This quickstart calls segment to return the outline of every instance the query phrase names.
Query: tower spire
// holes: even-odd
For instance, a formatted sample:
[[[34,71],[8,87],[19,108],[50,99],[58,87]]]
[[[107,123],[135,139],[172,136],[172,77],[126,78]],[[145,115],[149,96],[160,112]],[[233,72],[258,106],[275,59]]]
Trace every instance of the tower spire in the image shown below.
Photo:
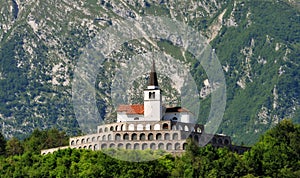
[[[158,88],[158,83],[157,76],[155,68],[155,63],[153,59],[152,64],[152,66],[150,74],[149,86],[155,86],[153,87]]]

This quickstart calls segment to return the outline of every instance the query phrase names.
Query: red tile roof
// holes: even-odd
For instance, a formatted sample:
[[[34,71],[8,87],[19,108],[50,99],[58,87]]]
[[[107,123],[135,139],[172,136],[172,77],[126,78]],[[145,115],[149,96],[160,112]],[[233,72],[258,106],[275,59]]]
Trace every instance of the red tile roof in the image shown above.
[[[142,114],[140,115],[144,114],[144,105],[142,104],[136,104],[134,105],[120,105],[117,110],[117,112],[125,112],[127,114]],[[166,113],[175,112],[190,112],[190,111],[184,108],[180,107],[168,107],[170,108],[166,108]]]
[[[120,105],[117,110],[117,112],[125,112],[127,114],[144,114],[144,105],[142,104],[137,104],[135,105]]]

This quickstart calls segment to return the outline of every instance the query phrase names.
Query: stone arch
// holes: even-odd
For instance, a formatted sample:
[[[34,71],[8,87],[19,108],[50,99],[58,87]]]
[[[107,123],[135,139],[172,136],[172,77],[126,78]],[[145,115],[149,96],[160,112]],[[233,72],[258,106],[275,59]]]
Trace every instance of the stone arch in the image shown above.
[[[78,138],[76,141],[76,145],[80,144],[80,142]]]
[[[101,149],[106,149],[107,148],[107,144],[102,144],[101,147]]]
[[[121,127],[121,131],[126,131],[126,126],[122,124]]]
[[[81,144],[84,144],[85,143],[85,139],[84,138],[81,140]]]
[[[139,150],[140,148],[139,144],[137,143],[135,143],[134,146],[134,150]]]
[[[115,144],[113,143],[111,143],[109,147],[110,148],[115,148]]]
[[[159,143],[158,145],[158,149],[164,150],[164,144],[163,143]]]
[[[223,144],[223,140],[220,138],[218,138],[218,144]]]
[[[175,150],[179,150],[180,148],[180,143],[175,143]]]
[[[137,127],[137,128],[138,131],[142,131],[143,129],[143,125],[142,124],[138,124]]]
[[[188,144],[187,143],[183,143],[183,150],[186,150]]]
[[[142,146],[142,150],[144,150],[148,148],[148,147],[147,143],[143,143]]]
[[[118,141],[122,140],[121,139],[121,136],[118,132],[115,136],[115,140]]]
[[[92,142],[95,142],[96,140],[96,138],[94,137],[92,137]]]
[[[156,148],[156,144],[155,143],[151,143],[150,145],[150,149],[155,150]]]
[[[119,148],[123,148],[123,143],[119,143],[117,147]]]
[[[162,140],[162,134],[161,133],[157,133],[156,136],[156,140]]]
[[[114,131],[114,127],[112,125],[110,128],[110,131]]]
[[[82,148],[87,149],[87,146],[86,145]]]
[[[131,136],[131,140],[137,140],[137,134],[135,133],[134,132]]]
[[[106,141],[106,135],[103,135],[102,137],[102,141]]]
[[[112,140],[111,134],[108,134],[107,139],[108,140]]]
[[[173,140],[178,140],[178,133],[173,133],[172,141]]]
[[[169,133],[165,133],[164,138],[164,140],[171,140],[170,134]]]
[[[131,144],[129,143],[126,144],[126,149],[131,149]]]
[[[97,139],[99,142],[101,140],[101,136],[98,136]]]
[[[189,131],[189,129],[187,125],[184,126],[184,131]]]
[[[140,136],[139,140],[146,140],[146,137],[144,133],[141,133]]]
[[[172,150],[172,144],[171,143],[167,143],[166,148],[166,150]]]
[[[91,145],[89,145],[88,149],[89,149],[93,150],[93,146]]]
[[[150,124],[146,124],[145,129],[146,130],[151,130],[151,125]]]
[[[134,124],[129,124],[128,129],[130,131],[134,131]]]
[[[173,125],[172,126],[172,130],[177,130],[177,128],[175,124]]]
[[[155,124],[154,126],[154,130],[160,130],[160,124]]]
[[[229,140],[227,139],[228,138],[224,139],[224,144],[227,145],[229,144]]]
[[[119,126],[117,124],[115,127],[115,131],[119,131]]]
[[[94,146],[94,150],[98,150],[99,149],[98,144],[95,144]]]
[[[108,132],[108,128],[106,127],[105,126],[104,132]]]
[[[169,125],[170,124],[164,123],[162,127],[164,131],[165,130],[169,130]]]
[[[75,141],[73,139],[71,142],[71,145],[75,145]]]
[[[91,139],[88,137],[86,143],[89,143]]]
[[[102,133],[103,131],[101,127],[99,130],[99,133]]]
[[[178,130],[183,130],[182,125],[179,125],[178,128]]]
[[[127,133],[126,132],[123,136],[123,140],[129,140],[129,134]]]
[[[153,135],[154,134],[150,133],[148,135],[148,140],[153,140]]]

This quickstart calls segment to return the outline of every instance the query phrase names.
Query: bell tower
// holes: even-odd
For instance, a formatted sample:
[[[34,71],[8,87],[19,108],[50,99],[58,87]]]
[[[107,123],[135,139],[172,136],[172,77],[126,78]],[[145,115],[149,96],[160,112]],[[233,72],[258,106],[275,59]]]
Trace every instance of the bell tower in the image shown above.
[[[160,121],[162,117],[162,101],[161,90],[160,90],[158,85],[157,76],[155,68],[155,64],[154,59],[152,63],[152,68],[150,74],[149,83],[147,87],[148,88],[144,90],[144,117],[145,121]]]

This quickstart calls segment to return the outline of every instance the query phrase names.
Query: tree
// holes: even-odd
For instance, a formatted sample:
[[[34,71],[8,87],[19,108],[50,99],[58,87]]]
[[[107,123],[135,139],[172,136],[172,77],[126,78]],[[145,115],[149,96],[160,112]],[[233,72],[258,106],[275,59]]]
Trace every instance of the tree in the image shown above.
[[[23,147],[21,143],[17,138],[14,137],[8,141],[6,145],[6,155],[9,156],[15,155],[19,155],[23,153]]]
[[[4,137],[0,131],[0,156],[3,155],[5,155],[6,151],[5,149],[6,145],[6,141]]]

